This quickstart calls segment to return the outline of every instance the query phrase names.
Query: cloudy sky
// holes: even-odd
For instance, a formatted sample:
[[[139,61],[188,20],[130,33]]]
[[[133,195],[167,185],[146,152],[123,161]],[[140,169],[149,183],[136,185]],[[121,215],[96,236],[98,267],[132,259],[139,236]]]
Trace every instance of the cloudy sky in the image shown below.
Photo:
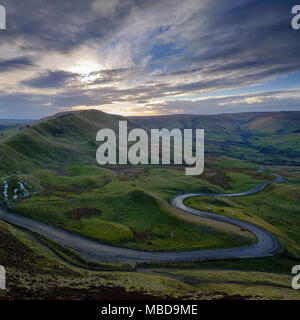
[[[292,7],[300,1],[277,0],[72,0],[0,0],[7,10],[7,30],[0,30],[0,118],[33,119],[63,111],[95,108],[110,113],[126,115],[148,115],[182,113],[214,114],[226,112],[300,110],[300,30],[296,31],[291,28]]]

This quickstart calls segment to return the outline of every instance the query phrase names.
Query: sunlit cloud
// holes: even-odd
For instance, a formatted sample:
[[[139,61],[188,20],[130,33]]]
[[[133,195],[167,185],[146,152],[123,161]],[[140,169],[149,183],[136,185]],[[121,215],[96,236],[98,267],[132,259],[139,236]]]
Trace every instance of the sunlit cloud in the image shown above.
[[[196,113],[237,112],[253,110],[283,110],[300,108],[295,88],[300,87],[299,33],[292,31],[290,27],[290,1],[276,1],[270,6],[263,2],[248,0],[221,2],[217,0],[185,0],[131,0],[43,1],[29,0],[23,2],[15,0],[1,0],[8,9],[14,24],[8,23],[8,29],[0,34],[0,108],[7,117],[12,117],[21,110],[31,118],[44,116],[57,111],[95,108],[112,113],[127,115],[139,115],[181,113]],[[249,88],[260,87],[259,94],[249,94]],[[32,18],[35,11],[40,13]],[[232,91],[226,94],[221,94],[225,91]]]

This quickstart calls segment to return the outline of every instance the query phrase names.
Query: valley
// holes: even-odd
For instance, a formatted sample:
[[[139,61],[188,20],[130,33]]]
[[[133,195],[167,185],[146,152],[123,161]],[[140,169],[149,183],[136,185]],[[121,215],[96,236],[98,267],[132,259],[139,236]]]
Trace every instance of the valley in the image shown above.
[[[23,294],[30,292],[25,280],[28,271],[20,269],[18,251],[11,257],[7,256],[7,241],[23,248],[27,263],[36,269],[35,286],[39,291],[48,274],[68,274],[65,286],[58,280],[63,291],[67,292],[70,285],[79,286],[72,294],[85,291],[80,284],[82,280],[97,277],[103,286],[118,286],[119,294],[167,298],[163,292],[170,292],[169,297],[187,296],[219,298],[236,294],[244,280],[229,282],[223,270],[235,270],[236,277],[242,280],[240,270],[257,272],[248,285],[261,291],[261,297],[297,297],[297,293],[288,288],[288,275],[293,265],[300,261],[299,179],[300,175],[297,164],[298,148],[299,113],[255,114],[239,114],[230,117],[226,115],[216,116],[182,116],[135,118],[127,118],[129,128],[194,128],[203,128],[207,131],[206,142],[205,171],[201,176],[185,177],[184,167],[172,164],[163,166],[143,165],[97,166],[95,156],[97,145],[95,138],[97,130],[108,127],[117,131],[120,117],[96,111],[82,111],[61,114],[39,121],[31,122],[21,130],[13,126],[0,141],[1,158],[0,187],[1,209],[51,226],[104,245],[111,245],[124,250],[142,250],[155,255],[160,252],[195,252],[202,250],[242,249],[256,244],[258,239],[245,228],[226,223],[226,219],[212,220],[204,216],[194,216],[170,205],[170,199],[178,194],[191,193],[196,195],[184,200],[184,204],[195,209],[253,224],[262,228],[276,237],[283,246],[275,255],[268,257],[241,259],[219,259],[215,261],[161,261],[147,261],[142,259],[136,265],[125,261],[96,261],[50,239],[1,221],[1,229],[6,238],[0,247],[1,257],[0,264],[7,265],[11,281],[16,281],[11,272],[16,270],[22,280]],[[286,182],[269,185],[260,192],[239,197],[208,197],[204,194],[227,194],[244,192],[274,179],[274,173],[284,177]],[[219,284],[207,280],[200,282],[196,279],[208,276],[203,269],[215,269],[219,269],[220,281],[226,283],[220,292]],[[260,280],[260,271],[272,274],[272,279],[268,284]],[[150,287],[150,281],[157,281],[160,290]],[[253,295],[249,286],[246,297],[260,299]],[[107,284],[105,272],[110,272],[111,283]],[[138,285],[139,276],[146,276],[146,280]],[[278,282],[286,284],[279,289]],[[263,149],[266,144],[272,151]],[[263,165],[264,171],[258,170]],[[200,198],[195,193],[203,194]]]

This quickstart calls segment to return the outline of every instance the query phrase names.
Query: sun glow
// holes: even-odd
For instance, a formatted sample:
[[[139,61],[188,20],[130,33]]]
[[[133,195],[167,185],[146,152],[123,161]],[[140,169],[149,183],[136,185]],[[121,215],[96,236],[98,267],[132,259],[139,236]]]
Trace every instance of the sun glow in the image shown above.
[[[74,64],[74,65],[69,68],[69,71],[80,74],[81,75],[86,75],[99,70],[99,66],[97,63],[90,61],[81,61]]]
[[[96,63],[91,61],[86,60],[84,61],[80,61],[68,68],[68,72],[69,71],[73,73],[77,73],[79,76],[81,81],[86,82],[94,81],[98,76],[97,76],[96,72],[100,70],[100,65]]]

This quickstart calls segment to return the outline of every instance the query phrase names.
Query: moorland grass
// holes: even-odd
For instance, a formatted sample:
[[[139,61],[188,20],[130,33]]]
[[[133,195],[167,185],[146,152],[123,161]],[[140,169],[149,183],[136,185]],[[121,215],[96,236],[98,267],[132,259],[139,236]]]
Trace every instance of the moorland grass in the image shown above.
[[[29,198],[13,204],[13,210],[18,213],[87,237],[99,241],[134,248],[158,251],[165,250],[191,250],[209,248],[218,248],[242,246],[252,243],[252,239],[245,236],[241,236],[218,230],[205,226],[196,225],[172,215],[155,200],[149,193],[154,193],[160,197],[168,199],[173,195],[180,192],[197,190],[207,192],[221,191],[222,187],[217,187],[202,179],[195,177],[187,179],[182,171],[167,169],[151,169],[129,180],[119,180],[116,175],[105,169],[89,167],[78,168],[78,167],[65,168],[68,175],[56,176],[53,171],[38,170],[33,176],[40,180],[52,190],[50,194],[39,193]],[[66,213],[77,208],[95,208],[101,211],[101,215],[94,218],[76,220],[69,217]],[[64,191],[63,187],[78,186],[84,188],[80,194],[76,194],[68,188]]]
[[[300,221],[299,210],[300,204],[298,179],[288,177],[286,183],[282,184],[269,185],[265,190],[256,194],[235,198],[219,198],[197,197],[186,199],[185,202],[188,206],[201,210],[214,212],[214,213],[226,215],[250,222],[259,225],[277,235],[285,245],[287,251],[294,257],[300,258],[300,248],[299,244],[300,238]]]

